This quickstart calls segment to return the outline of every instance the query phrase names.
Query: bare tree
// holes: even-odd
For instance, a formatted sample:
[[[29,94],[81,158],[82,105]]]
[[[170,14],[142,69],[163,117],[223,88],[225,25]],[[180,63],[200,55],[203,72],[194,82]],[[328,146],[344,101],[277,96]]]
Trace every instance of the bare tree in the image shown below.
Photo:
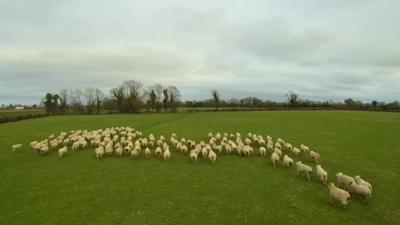
[[[172,111],[176,111],[177,109],[178,102],[180,101],[181,95],[181,94],[178,88],[174,86],[170,86],[167,88],[167,92],[169,95],[170,107]]]
[[[95,88],[91,87],[87,87],[84,91],[84,96],[86,99],[86,103],[87,113],[92,114],[94,112],[95,104],[95,100],[96,92]]]
[[[71,106],[72,104],[75,112],[76,113],[80,113],[81,111],[82,101],[81,103],[82,91],[80,89],[76,89],[72,90],[73,89],[69,90],[69,98],[71,102]]]
[[[59,93],[60,99],[60,112],[61,114],[65,114],[66,112],[68,96],[68,90],[66,89],[62,89],[62,91],[61,89]]]
[[[105,96],[101,90],[100,89],[96,89],[95,92],[96,109],[96,113],[99,114],[100,114],[101,106],[101,104],[103,100],[105,97]]]
[[[127,103],[127,107],[128,105],[127,111],[130,113],[134,113],[139,112],[142,105],[145,92],[144,92],[142,83],[138,81],[130,80],[126,81],[125,80],[123,84],[124,88],[125,96]]]
[[[296,92],[291,91],[290,92],[286,94],[287,100],[288,98],[289,105],[293,107],[297,105],[299,102],[299,98],[298,94],[294,93]]]
[[[214,102],[216,112],[217,111],[218,111],[220,99],[220,96],[217,90],[215,89],[211,92]]]
[[[117,87],[110,90],[110,92],[113,98],[113,100],[117,102],[119,112],[121,113],[122,111],[122,104],[124,96],[124,87],[121,85]]]

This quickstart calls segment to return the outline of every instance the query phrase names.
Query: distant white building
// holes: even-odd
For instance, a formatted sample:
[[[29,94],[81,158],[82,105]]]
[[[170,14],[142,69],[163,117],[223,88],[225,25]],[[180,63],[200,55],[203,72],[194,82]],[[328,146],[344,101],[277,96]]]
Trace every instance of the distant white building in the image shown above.
[[[15,110],[23,110],[24,108],[24,106],[15,106]]]

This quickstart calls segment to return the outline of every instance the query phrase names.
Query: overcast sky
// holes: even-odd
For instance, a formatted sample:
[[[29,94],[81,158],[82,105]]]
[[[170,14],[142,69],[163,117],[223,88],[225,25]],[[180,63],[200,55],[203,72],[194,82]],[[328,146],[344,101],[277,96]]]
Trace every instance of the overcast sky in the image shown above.
[[[146,86],[156,83],[175,85],[180,89],[185,100],[209,98],[211,89],[218,89],[223,98],[254,96],[266,99],[283,100],[286,92],[293,90],[303,98],[319,100],[342,100],[348,97],[369,101],[375,99],[385,101],[400,100],[400,1],[396,0],[340,0],[336,1],[306,0],[269,1],[265,0],[238,1],[232,0],[176,0],[142,1],[122,0],[118,1],[92,0],[0,0],[0,103],[20,103],[29,104],[38,103],[46,91],[55,92],[63,88],[84,88],[88,86],[98,87],[108,93],[109,89],[128,79],[140,80]]]

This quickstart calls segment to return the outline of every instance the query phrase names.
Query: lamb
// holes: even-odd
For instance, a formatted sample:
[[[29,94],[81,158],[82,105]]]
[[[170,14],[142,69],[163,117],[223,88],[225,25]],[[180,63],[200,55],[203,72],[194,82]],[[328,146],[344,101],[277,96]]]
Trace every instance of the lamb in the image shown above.
[[[181,146],[181,150],[184,154],[185,153],[188,151],[188,147],[186,145],[182,144]]]
[[[279,163],[280,157],[277,153],[273,152],[271,155],[271,161],[274,167]]]
[[[364,180],[358,175],[354,177],[355,183],[358,184],[363,185],[368,187],[371,191],[372,193],[372,185],[368,182]]]
[[[12,148],[12,150],[14,153],[20,150],[22,146],[22,144],[15,144],[11,146]]]
[[[146,158],[149,158],[151,153],[150,149],[147,147],[145,150],[145,154]]]
[[[369,189],[369,187],[365,185],[355,183],[351,183],[348,188],[350,193],[354,193],[359,195],[363,197],[365,202],[366,202],[370,199],[371,195],[371,189]]]
[[[320,154],[316,152],[311,150],[309,153],[310,153],[310,157],[317,163],[318,163],[318,161],[320,158]]]
[[[309,166],[305,164],[304,165],[301,161],[297,161],[295,165],[296,165],[296,169],[298,177],[301,174],[302,175],[310,181],[310,176],[312,172],[312,168]]]
[[[102,158],[105,152],[104,148],[103,146],[99,146],[99,147],[95,149],[96,157],[97,159]]]
[[[190,157],[194,164],[196,164],[198,156],[197,152],[195,150],[191,150],[190,153]]]
[[[283,165],[286,167],[291,167],[293,164],[294,163],[293,159],[286,155],[284,155],[283,160]]]
[[[355,180],[350,176],[346,175],[341,172],[340,172],[336,174],[336,178],[337,178],[336,182],[338,187],[344,187],[346,189],[351,185],[349,184],[355,183]]]
[[[331,199],[335,202],[340,202],[343,206],[347,206],[350,202],[351,197],[349,193],[346,191],[337,187],[332,183],[330,183],[329,187]]]
[[[171,156],[171,151],[170,153],[169,149],[168,149],[164,151],[163,156],[164,161],[165,161],[169,160]]]
[[[68,149],[66,145],[65,147],[59,149],[58,152],[60,158],[61,158],[68,153]]]
[[[326,184],[327,180],[328,180],[328,176],[326,171],[318,164],[317,166],[316,164],[316,177],[325,184]]]
[[[267,151],[265,147],[260,147],[259,150],[261,157],[266,157],[267,155]]]
[[[214,164],[215,164],[217,156],[217,154],[212,150],[208,152],[208,158],[210,161],[211,162]]]

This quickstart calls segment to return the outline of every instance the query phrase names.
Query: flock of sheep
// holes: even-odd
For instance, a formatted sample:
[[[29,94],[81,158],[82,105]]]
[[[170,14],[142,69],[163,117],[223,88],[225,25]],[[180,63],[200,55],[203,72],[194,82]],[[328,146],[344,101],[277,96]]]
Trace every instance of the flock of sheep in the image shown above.
[[[261,157],[266,158],[270,153],[270,159],[273,166],[294,167],[298,176],[302,176],[309,181],[313,171],[312,167],[300,161],[295,162],[289,155],[296,157],[300,155],[308,155],[313,162],[317,163],[320,158],[320,153],[312,150],[306,145],[302,144],[298,148],[278,137],[275,141],[268,135],[264,137],[260,135],[249,133],[244,138],[240,133],[208,134],[207,141],[201,141],[196,144],[196,141],[183,138],[178,139],[176,134],[172,133],[168,142],[162,134],[157,140],[154,135],[150,134],[146,137],[139,131],[129,127],[115,127],[90,131],[84,130],[74,130],[67,132],[62,132],[57,136],[53,134],[44,140],[31,142],[29,147],[41,155],[47,155],[50,151],[54,151],[58,150],[59,157],[61,158],[67,155],[69,151],[84,150],[90,147],[94,148],[95,156],[99,159],[103,157],[112,155],[121,156],[125,155],[136,158],[143,154],[149,159],[153,153],[151,149],[154,149],[154,155],[159,158],[167,162],[171,157],[171,151],[174,150],[188,155],[191,161],[196,165],[199,155],[215,165],[218,155],[224,152],[227,154],[237,154],[244,157],[254,155],[254,148],[258,148],[259,153]],[[330,191],[330,195],[334,202],[338,202],[345,206],[349,204],[351,198],[350,193],[361,196],[367,202],[371,196],[372,190],[371,184],[364,180],[359,176],[351,177],[340,172],[336,174],[336,186],[333,182],[328,185]],[[315,167],[314,175],[317,180],[325,184],[328,182],[328,173],[318,163]],[[14,144],[11,149],[15,152],[21,149],[22,144]]]

